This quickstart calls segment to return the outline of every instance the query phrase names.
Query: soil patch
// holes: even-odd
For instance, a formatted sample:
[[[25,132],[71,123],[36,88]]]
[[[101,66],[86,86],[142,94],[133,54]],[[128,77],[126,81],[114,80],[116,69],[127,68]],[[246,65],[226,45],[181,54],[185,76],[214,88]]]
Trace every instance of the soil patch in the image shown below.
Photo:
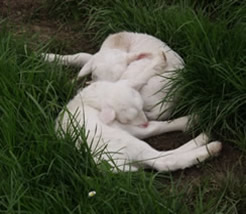
[[[54,40],[58,47],[56,49],[54,46],[54,51],[57,50],[62,51],[62,54],[71,53],[82,52],[95,53],[96,46],[89,42],[90,37],[82,31],[83,27],[83,23],[79,23],[67,24],[59,20],[51,19],[47,16],[46,12],[43,6],[45,0],[23,0],[19,1],[13,0],[2,0],[0,3],[0,18],[7,19],[13,32],[17,34],[38,35],[37,44],[43,42],[50,41],[51,37]]]

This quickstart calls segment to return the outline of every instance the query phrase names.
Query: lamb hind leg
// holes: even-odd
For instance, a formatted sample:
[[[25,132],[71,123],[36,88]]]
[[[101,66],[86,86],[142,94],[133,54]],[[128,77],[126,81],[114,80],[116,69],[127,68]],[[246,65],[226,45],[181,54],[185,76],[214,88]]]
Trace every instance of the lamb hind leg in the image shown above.
[[[118,145],[112,144],[113,147],[110,149],[114,150],[114,151],[110,157],[104,154],[104,158],[103,159],[108,161],[112,165],[112,169],[114,172],[121,171],[135,171],[140,168],[152,168],[158,171],[172,171],[185,168],[190,167],[204,161],[211,156],[216,156],[220,151],[222,147],[221,143],[217,141],[212,142],[206,145],[208,138],[203,133],[196,138],[190,141],[184,145],[176,149],[168,151],[161,152],[156,150],[150,146],[146,142],[136,139],[132,139],[124,146],[118,149]],[[115,152],[116,148],[118,152]]]
[[[42,56],[43,56],[45,61],[49,62],[53,62],[57,60],[59,64],[66,65],[76,66],[81,68],[81,67],[89,61],[92,56],[91,54],[85,53],[79,53],[71,55],[62,55],[50,53],[44,54],[43,52]]]
[[[208,139],[206,135],[202,133],[196,138],[192,140],[180,147],[176,149],[162,152],[156,150],[151,147],[143,141],[137,141],[127,147],[127,155],[129,162],[132,166],[148,168],[153,168],[159,171],[173,171],[190,167],[204,161],[210,157],[216,156],[221,151],[222,145],[220,142],[216,141],[207,144]]]
[[[150,167],[154,168],[159,171],[173,171],[190,167],[204,161],[210,157],[212,156],[216,156],[221,151],[222,145],[219,141],[215,141],[205,145],[204,145],[192,150],[184,152],[174,152],[171,154],[167,152],[163,152],[163,157],[161,157],[155,160]]]

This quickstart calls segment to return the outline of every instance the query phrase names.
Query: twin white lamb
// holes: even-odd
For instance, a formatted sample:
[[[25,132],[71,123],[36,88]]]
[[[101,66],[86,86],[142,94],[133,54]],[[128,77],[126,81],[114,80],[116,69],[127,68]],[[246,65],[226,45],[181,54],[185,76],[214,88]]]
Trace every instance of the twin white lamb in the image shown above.
[[[45,54],[45,59],[50,62],[56,60],[60,63],[82,67],[78,75],[79,78],[92,73],[92,83],[81,91],[67,104],[66,109],[60,113],[57,119],[57,131],[62,129],[67,132],[73,133],[74,126],[82,128],[84,125],[88,133],[88,137],[87,142],[94,156],[95,161],[107,160],[112,166],[112,170],[134,171],[141,167],[148,168],[153,168],[159,171],[168,171],[186,168],[203,161],[211,156],[217,155],[220,151],[222,147],[221,143],[217,141],[208,143],[209,139],[204,133],[180,147],[174,150],[162,152],[156,150],[140,139],[161,134],[167,132],[178,130],[185,131],[188,121],[188,117],[184,117],[169,121],[157,121],[157,118],[163,120],[168,117],[172,106],[172,102],[156,105],[166,94],[167,86],[165,90],[161,90],[168,82],[167,77],[171,77],[173,70],[183,69],[184,64],[182,58],[163,42],[152,36],[145,34],[125,32],[110,35],[103,43],[100,49],[96,54],[92,55],[85,53],[80,53],[73,55],[65,55]],[[75,146],[79,148],[83,140],[79,138]],[[99,150],[104,150],[97,156]]]

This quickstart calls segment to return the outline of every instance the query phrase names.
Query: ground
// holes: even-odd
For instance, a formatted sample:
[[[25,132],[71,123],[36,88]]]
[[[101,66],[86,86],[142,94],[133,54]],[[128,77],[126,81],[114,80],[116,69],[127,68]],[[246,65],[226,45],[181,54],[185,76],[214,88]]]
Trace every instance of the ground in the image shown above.
[[[45,11],[41,12],[38,17],[34,17],[30,18],[30,14],[32,14],[40,8],[44,0],[4,0],[0,2],[0,12],[1,16],[8,19],[11,26],[12,31],[17,34],[21,34],[25,33],[30,34],[37,34],[38,36],[37,44],[43,42],[50,40],[50,38],[55,38],[58,42],[64,44],[63,53],[76,53],[81,51],[86,52],[93,53],[96,51],[96,47],[92,44],[88,42],[88,36],[78,30],[78,29],[83,27],[83,23],[65,24],[56,20],[51,20],[45,15]],[[203,165],[180,171],[173,173],[173,176],[178,178],[180,175],[184,175],[184,181],[194,183],[199,182],[200,178],[209,173],[218,180],[229,172],[233,174],[233,176],[240,177],[246,173],[244,168],[246,161],[242,154],[238,149],[223,141],[223,149],[219,157],[214,158],[206,162],[206,166]],[[151,138],[147,140],[150,145],[159,150],[166,150],[175,148],[191,139],[189,135],[178,132],[174,132]]]

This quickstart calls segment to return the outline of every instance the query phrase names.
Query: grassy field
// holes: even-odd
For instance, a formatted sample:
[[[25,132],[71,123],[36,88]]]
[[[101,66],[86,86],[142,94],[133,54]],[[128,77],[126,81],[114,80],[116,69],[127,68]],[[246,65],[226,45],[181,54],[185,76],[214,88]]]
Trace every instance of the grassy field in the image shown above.
[[[193,1],[156,1],[152,0],[130,1],[56,0],[44,1],[32,13],[28,21],[39,20],[41,16],[53,20],[59,19],[64,25],[73,24],[74,31],[81,31],[91,38],[89,42],[98,47],[108,34],[122,30],[144,32],[154,35],[166,42],[184,58],[187,67],[177,73],[170,95],[174,93],[179,97],[173,114],[197,114],[199,122],[195,130],[199,131],[204,130],[227,144],[234,145],[235,152],[241,149],[240,156],[233,167],[229,167],[224,171],[214,170],[212,161],[201,165],[199,175],[188,176],[187,171],[176,173],[161,173],[141,171],[134,173],[125,173],[113,174],[108,170],[106,162],[96,166],[86,146],[82,147],[81,154],[74,149],[75,138],[66,135],[65,139],[57,138],[54,129],[54,119],[62,107],[74,94],[77,86],[69,81],[74,71],[70,68],[44,63],[39,56],[40,52],[56,48],[61,44],[54,42],[50,45],[46,45],[29,36],[20,36],[8,27],[9,20],[1,21],[0,42],[0,185],[0,213],[49,213],[161,213],[194,214],[215,213],[244,213],[246,206],[246,180],[245,169],[246,131],[245,127],[246,115],[246,42],[245,38],[246,28],[246,5],[235,0],[215,1],[206,4]],[[88,197],[89,191],[96,191],[96,196]],[[83,22],[83,29],[74,25]]]

